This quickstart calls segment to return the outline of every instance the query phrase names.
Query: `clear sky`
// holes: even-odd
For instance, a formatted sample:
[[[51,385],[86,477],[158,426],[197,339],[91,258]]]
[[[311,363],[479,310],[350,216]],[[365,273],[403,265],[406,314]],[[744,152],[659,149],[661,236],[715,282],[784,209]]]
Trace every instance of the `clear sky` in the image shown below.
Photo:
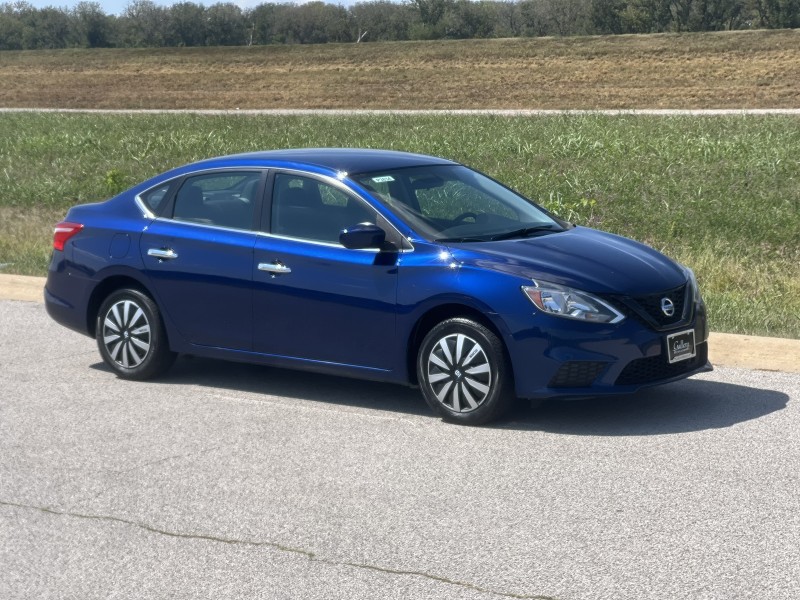
[[[290,1],[297,4],[302,4],[311,0],[218,0],[207,1],[191,0],[187,0],[207,6],[219,3],[230,2],[237,5],[243,9],[250,8],[263,3],[274,2]],[[120,15],[129,3],[129,0],[89,0],[98,2],[105,13],[109,15]],[[71,9],[81,0],[70,0],[66,2],[59,0],[25,0],[30,4],[38,8],[43,8],[49,6]],[[322,0],[327,3],[348,6],[353,4],[358,0]],[[169,6],[177,3],[182,0],[153,0],[155,4],[162,6]],[[12,0],[0,0],[0,4],[14,1]]]

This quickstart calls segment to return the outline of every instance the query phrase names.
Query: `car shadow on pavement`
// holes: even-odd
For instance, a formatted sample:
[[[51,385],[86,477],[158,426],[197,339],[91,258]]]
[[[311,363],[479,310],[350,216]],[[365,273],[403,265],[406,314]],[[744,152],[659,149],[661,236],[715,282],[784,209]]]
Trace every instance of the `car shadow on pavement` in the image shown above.
[[[641,391],[633,395],[598,397],[569,401],[548,400],[536,408],[530,408],[528,402],[521,400],[509,416],[486,426],[491,428],[546,432],[556,434],[598,436],[630,436],[663,435],[729,427],[739,423],[760,418],[785,408],[790,397],[782,392],[700,379],[689,379]],[[397,385],[250,364],[181,356],[169,372],[151,383],[167,385],[194,385],[216,390],[228,390],[404,414],[435,417],[423,400],[419,390]],[[111,372],[101,361],[91,368]]]
[[[641,391],[632,395],[588,398],[574,401],[547,401],[540,406],[513,416],[507,423],[499,423],[498,427],[538,431],[559,434],[597,436],[633,436],[664,435],[730,427],[739,423],[761,418],[786,407],[790,396],[781,392],[707,380],[689,379]]]
[[[166,374],[147,383],[171,385],[191,385],[202,386],[219,391],[225,390],[298,399],[302,400],[416,415],[431,414],[418,390],[403,386],[280,368],[187,356],[182,355]],[[91,368],[112,372],[104,363],[99,362]]]

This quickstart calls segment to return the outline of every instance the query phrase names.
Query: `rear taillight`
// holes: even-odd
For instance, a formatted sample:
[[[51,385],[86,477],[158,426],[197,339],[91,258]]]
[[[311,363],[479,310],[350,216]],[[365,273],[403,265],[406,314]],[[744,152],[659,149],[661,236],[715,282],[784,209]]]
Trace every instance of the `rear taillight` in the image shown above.
[[[66,242],[75,235],[84,227],[83,224],[68,222],[60,222],[55,226],[53,244],[54,250],[63,251]]]

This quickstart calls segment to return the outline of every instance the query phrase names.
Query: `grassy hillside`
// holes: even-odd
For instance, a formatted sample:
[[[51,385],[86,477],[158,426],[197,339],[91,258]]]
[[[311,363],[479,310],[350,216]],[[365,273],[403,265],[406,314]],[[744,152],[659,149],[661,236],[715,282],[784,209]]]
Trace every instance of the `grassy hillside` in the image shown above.
[[[527,118],[477,117],[280,117],[164,115],[112,115],[0,114],[0,263],[4,272],[45,274],[54,224],[72,204],[101,200],[149,176],[191,160],[246,150],[306,146],[357,146],[389,148],[436,154],[468,163],[504,181],[568,219],[640,239],[695,268],[710,307],[712,328],[721,331],[800,338],[800,119],[789,117],[642,117],[562,116]]]
[[[520,108],[525,109],[624,108],[800,108],[800,30],[554,38],[210,48],[29,51],[0,53],[0,107],[114,108],[387,108],[410,109]]]

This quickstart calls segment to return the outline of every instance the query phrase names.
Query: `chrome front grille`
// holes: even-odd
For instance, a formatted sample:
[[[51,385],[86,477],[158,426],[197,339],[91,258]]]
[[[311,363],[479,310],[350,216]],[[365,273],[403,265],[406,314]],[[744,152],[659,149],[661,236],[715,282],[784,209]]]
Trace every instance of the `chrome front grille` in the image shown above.
[[[687,283],[676,288],[659,293],[637,296],[605,296],[608,300],[612,302],[628,317],[636,318],[647,325],[658,331],[670,330],[684,326],[693,319],[693,309],[691,301],[692,290]],[[672,314],[667,314],[663,308],[665,304],[672,307]]]

